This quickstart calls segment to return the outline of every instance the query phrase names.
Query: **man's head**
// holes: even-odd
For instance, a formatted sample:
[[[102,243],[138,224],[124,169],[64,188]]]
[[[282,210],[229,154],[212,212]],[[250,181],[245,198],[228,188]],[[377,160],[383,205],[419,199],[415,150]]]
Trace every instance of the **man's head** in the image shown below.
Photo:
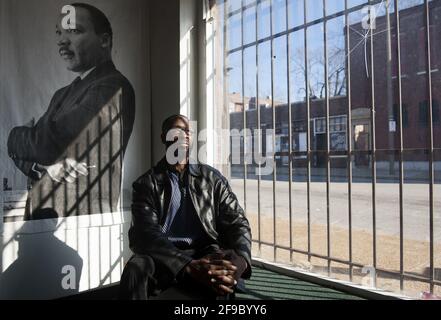
[[[113,43],[113,32],[109,21],[102,11],[90,5],[81,3],[75,3],[71,5],[75,8],[76,20],[76,29],[64,29],[61,23],[63,16],[61,16],[56,26],[57,40],[60,54],[66,63],[68,70],[78,73],[82,73],[101,63],[111,59],[111,51]]]
[[[173,115],[164,120],[162,126],[162,131],[161,138],[163,143],[166,147],[166,149],[173,145],[178,150],[183,150],[186,156],[188,155],[192,141],[190,124],[189,120],[186,116],[182,115]]]

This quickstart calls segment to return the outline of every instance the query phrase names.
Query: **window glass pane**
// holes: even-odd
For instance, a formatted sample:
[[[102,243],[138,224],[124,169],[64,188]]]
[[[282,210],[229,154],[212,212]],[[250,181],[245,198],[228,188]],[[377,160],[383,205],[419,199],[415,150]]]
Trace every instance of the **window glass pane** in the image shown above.
[[[345,33],[345,21],[344,17],[339,17],[329,21],[327,24],[327,40],[328,62],[328,80],[329,96],[332,97],[346,96],[346,48],[344,31]],[[345,106],[343,105],[341,110],[334,110],[337,108],[332,105],[332,114],[340,114],[345,112]]]
[[[304,24],[304,0],[289,0],[288,3],[288,18],[289,16],[288,28],[290,29]]]
[[[348,9],[350,9],[357,6],[365,4],[368,5],[369,1],[367,0],[347,0],[348,4]],[[336,1],[338,0],[333,0]]]
[[[323,0],[308,0],[306,1],[307,7],[307,22],[310,22],[318,19],[323,18]]]
[[[255,45],[244,50],[244,94],[246,106],[245,122],[246,134],[246,153],[245,157],[247,162],[247,167],[246,171],[247,175],[246,185],[245,189],[247,197],[247,217],[249,218],[251,225],[255,227],[254,230],[257,230],[257,224],[259,207],[257,183],[257,177],[258,167],[256,162],[256,158],[253,153],[254,149],[259,149],[259,140],[257,128],[258,128],[257,99],[257,76],[256,61],[257,51]]]
[[[228,48],[229,50],[234,49],[241,46],[242,38],[242,33],[241,35],[242,30],[241,23],[241,15],[242,14],[238,13],[228,18],[227,27],[228,25]]]
[[[244,44],[246,44],[257,41],[256,40],[256,9],[257,8],[253,7],[244,11]]]
[[[230,136],[230,173],[232,181],[232,187],[242,204],[245,205],[244,201],[245,197],[243,188],[244,184],[243,180],[244,176],[244,120],[243,116],[244,108],[244,103],[242,91],[242,51],[237,51],[227,56],[226,61],[226,82],[228,89],[228,99],[227,99],[230,121],[230,126],[232,129]]]
[[[325,96],[324,64],[324,47],[323,24],[321,23],[312,26],[307,29],[308,47],[307,45],[308,69],[309,83],[310,99],[316,101],[323,99]],[[315,103],[315,105],[322,105],[323,101],[320,103]]]
[[[273,26],[273,34],[277,34],[277,33],[285,31],[287,26],[286,21],[287,16],[286,15],[286,0],[272,0]]]
[[[326,14],[329,15],[334,14],[338,12],[344,11],[345,7],[345,1],[343,0],[325,0],[326,2]]]
[[[245,48],[241,48],[240,28],[230,22],[243,17],[229,17],[226,37],[220,30],[221,38],[227,40],[223,60],[227,79],[217,81],[228,93],[228,103],[218,103],[225,107],[215,111],[221,117],[229,108],[229,129],[249,129],[251,136],[240,136],[240,164],[231,167],[231,177],[240,198],[247,196],[246,204],[254,227],[258,230],[254,239],[264,241],[254,253],[267,260],[304,265],[318,273],[349,280],[349,263],[370,267],[374,264],[389,273],[377,272],[377,287],[399,292],[402,284],[406,294],[416,297],[429,288],[430,252],[430,191],[439,189],[441,173],[441,119],[439,102],[441,95],[441,1],[429,1],[429,27],[427,27],[425,0],[399,0],[396,16],[394,1],[377,1],[371,7],[368,0],[262,0],[255,6],[244,0],[251,7],[244,11],[244,40]],[[441,268],[441,232],[436,231],[434,237],[434,268]],[[399,272],[400,268],[425,280],[426,284],[410,279],[402,281]],[[268,171],[260,177],[256,172],[258,162],[254,153],[266,161]],[[354,267],[352,281],[359,284],[365,283],[362,268]],[[322,256],[314,258],[273,247],[278,245]],[[441,215],[440,196],[435,191],[433,213]],[[404,245],[404,265],[400,265],[400,240]],[[339,264],[327,261],[328,254],[347,263]],[[440,227],[436,217],[433,222],[435,230]],[[434,292],[441,292],[439,286],[434,284]],[[262,132],[252,133],[258,127],[262,127]],[[431,187],[431,171],[435,184]],[[396,18],[401,25],[398,33]],[[400,212],[404,219],[400,225]],[[349,262],[349,249],[353,258]]]
[[[276,151],[278,153],[275,157],[275,172],[277,184],[275,190],[275,200],[276,218],[278,222],[276,225],[276,242],[280,245],[289,246],[289,238],[285,235],[289,234],[288,212],[289,210],[287,206],[286,199],[289,193],[288,183],[289,177],[289,128],[288,103],[288,98],[287,45],[287,36],[281,36],[274,39],[273,44],[273,63],[274,67],[273,82],[273,87],[275,123]],[[280,252],[279,257],[280,261],[289,262],[289,255]]]
[[[305,73],[305,57],[304,34],[304,30],[300,30],[289,35],[290,57],[289,56],[290,70],[290,98],[291,102],[305,102],[306,98]]]
[[[256,96],[257,92],[256,77],[257,73],[256,66],[256,47],[255,46],[244,49],[244,94],[246,102],[249,106],[249,110],[253,110],[256,109]]]
[[[227,8],[228,12],[232,12],[240,9],[242,5],[242,0],[225,0],[227,4]]]
[[[261,39],[270,36],[271,32],[271,24],[270,5],[270,1],[268,0],[262,0],[258,5],[257,9],[258,11],[258,38]]]

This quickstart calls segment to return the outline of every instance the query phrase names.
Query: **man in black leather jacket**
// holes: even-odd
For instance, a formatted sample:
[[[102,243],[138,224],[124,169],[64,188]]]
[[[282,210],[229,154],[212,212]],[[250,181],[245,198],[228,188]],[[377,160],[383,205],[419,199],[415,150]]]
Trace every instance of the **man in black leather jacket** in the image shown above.
[[[166,147],[166,156],[153,168],[139,178],[133,185],[132,226],[129,231],[130,246],[134,254],[125,266],[120,285],[120,299],[148,299],[154,296],[166,296],[165,291],[176,290],[197,298],[212,298],[232,294],[240,278],[248,278],[251,274],[251,233],[249,224],[240,205],[227,180],[220,172],[210,166],[197,163],[189,163],[189,152],[191,144],[191,133],[188,119],[180,114],[165,119],[162,128],[162,140]]]

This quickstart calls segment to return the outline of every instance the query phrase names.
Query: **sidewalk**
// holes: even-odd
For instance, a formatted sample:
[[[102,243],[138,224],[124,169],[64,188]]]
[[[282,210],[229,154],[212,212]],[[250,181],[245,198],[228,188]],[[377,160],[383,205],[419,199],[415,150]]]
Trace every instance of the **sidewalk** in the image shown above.
[[[429,245],[427,241],[406,240],[404,242],[404,270],[408,273],[428,277],[429,257]],[[377,267],[399,273],[400,264],[399,248],[399,238],[395,236],[377,235]],[[367,266],[372,266],[373,256],[373,250],[372,233],[355,229],[352,233],[352,248],[353,262]],[[294,253],[291,263],[289,251],[278,249],[276,258],[278,262],[291,264],[305,270],[327,275],[327,261],[313,257],[309,263],[307,255]],[[332,225],[331,232],[331,257],[349,261],[349,230]],[[327,256],[327,229],[325,225],[313,224],[311,228],[311,252]],[[308,250],[307,224],[299,221],[293,221],[292,236],[293,247],[304,251]],[[276,244],[290,247],[289,220],[285,218],[278,218],[276,225]],[[378,273],[377,287],[383,289],[395,292],[400,292],[400,286],[399,277]],[[404,294],[411,296],[418,297],[421,292],[429,291],[429,285],[411,280],[406,280]],[[273,219],[268,217],[261,217],[261,240],[273,244]],[[331,268],[331,276],[338,279],[349,281],[349,269],[347,265],[332,263]],[[273,247],[262,245],[260,254],[258,244],[253,242],[253,255],[272,261],[274,252]],[[436,278],[441,281],[441,255],[437,254],[441,251],[441,243],[434,247],[435,255]],[[360,284],[369,280],[359,267],[353,269],[353,282]],[[253,239],[257,241],[259,231],[256,214],[249,214],[248,217],[252,226]],[[436,287],[435,294],[441,295],[441,288]]]

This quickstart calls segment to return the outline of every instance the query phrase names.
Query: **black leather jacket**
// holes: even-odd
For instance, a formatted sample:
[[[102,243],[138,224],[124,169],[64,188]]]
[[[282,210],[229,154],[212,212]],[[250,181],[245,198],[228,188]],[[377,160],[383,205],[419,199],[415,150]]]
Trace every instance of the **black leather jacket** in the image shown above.
[[[165,220],[167,214],[171,187],[167,172],[167,162],[164,158],[153,168],[139,178],[133,185],[132,222],[132,226],[129,231],[130,247],[135,254],[146,254],[150,256],[168,272],[167,276],[176,279],[180,272],[192,259],[170,242],[160,230]],[[210,239],[224,249],[232,249],[247,261],[248,266],[251,266],[251,232],[249,223],[241,207],[226,178],[217,170],[207,165],[201,164],[189,164],[188,184],[192,202],[206,232]],[[248,278],[251,274],[251,269],[248,267],[243,274],[242,278]]]

